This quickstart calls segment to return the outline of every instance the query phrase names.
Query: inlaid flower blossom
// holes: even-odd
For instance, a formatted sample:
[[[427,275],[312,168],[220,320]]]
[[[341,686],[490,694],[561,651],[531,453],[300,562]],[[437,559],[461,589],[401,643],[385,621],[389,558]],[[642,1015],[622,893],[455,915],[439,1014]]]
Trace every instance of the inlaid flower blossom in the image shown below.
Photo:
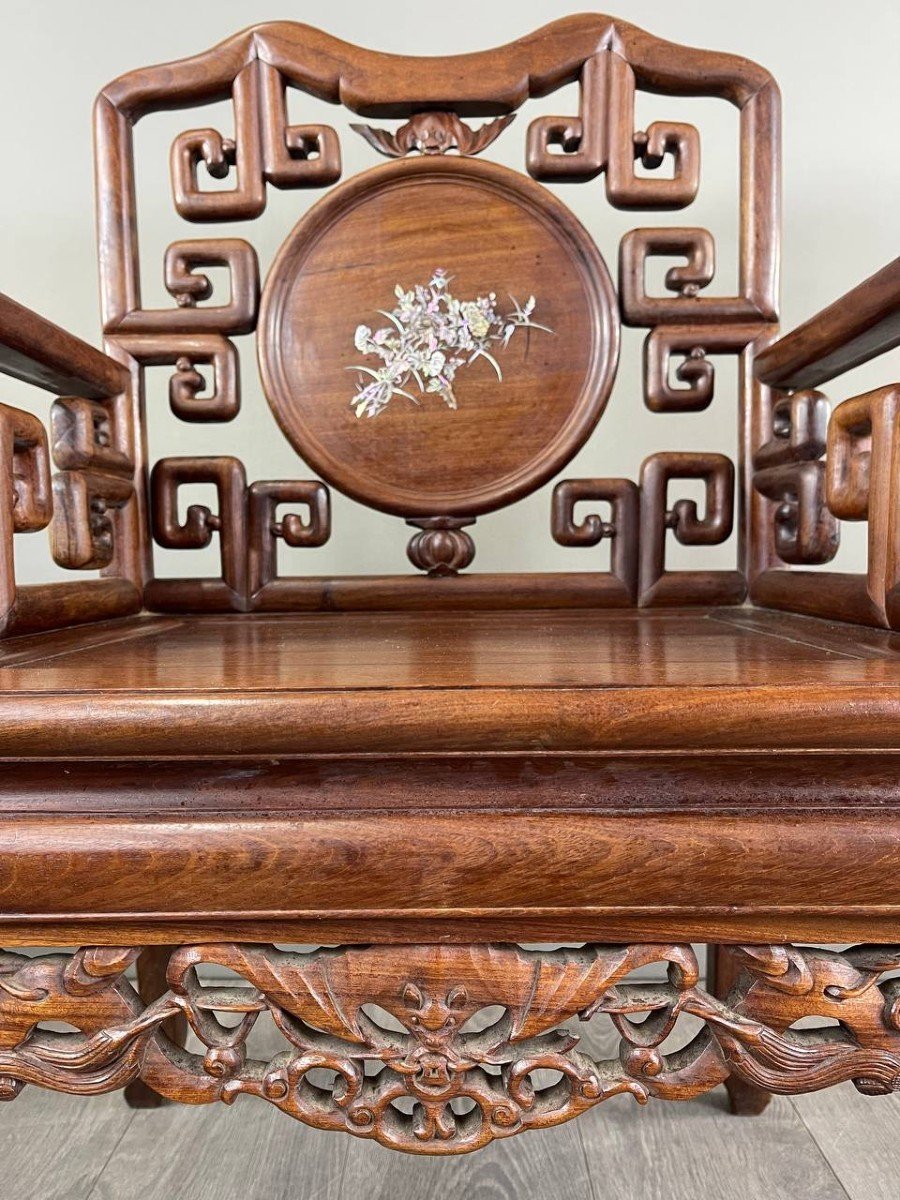
[[[537,329],[551,334],[552,330],[531,320],[537,302],[532,295],[522,305],[511,295],[512,313],[498,313],[496,293],[461,301],[449,293],[450,276],[438,268],[427,285],[418,284],[408,291],[398,284],[395,288],[397,304],[392,311],[378,310],[391,324],[374,331],[362,323],[355,331],[354,344],[358,353],[380,357],[382,365],[376,368],[362,365],[347,368],[358,372],[358,388],[351,402],[357,417],[377,415],[398,395],[419,404],[419,397],[410,390],[414,386],[420,395],[436,395],[452,409],[458,408],[453,386],[458,369],[482,358],[489,363],[502,383],[502,370],[491,350],[505,349],[518,328]]]

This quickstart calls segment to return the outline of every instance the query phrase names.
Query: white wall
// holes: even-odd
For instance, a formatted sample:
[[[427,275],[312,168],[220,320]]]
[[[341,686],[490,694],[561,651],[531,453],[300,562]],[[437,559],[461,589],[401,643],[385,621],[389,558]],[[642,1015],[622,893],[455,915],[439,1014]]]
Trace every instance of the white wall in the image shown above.
[[[90,118],[92,98],[109,79],[131,68],[191,55],[249,24],[276,18],[300,19],[363,45],[400,53],[458,53],[498,45],[579,7],[542,0],[457,0],[445,6],[387,0],[376,4],[339,0],[296,0],[271,7],[257,0],[156,0],[151,4],[106,0],[1,0],[5,57],[0,78],[0,124],[6,181],[0,192],[0,288],[92,342],[98,341]],[[835,0],[755,0],[753,6],[724,0],[621,0],[614,13],[674,41],[745,54],[770,68],[783,89],[785,134],[784,327],[790,328],[898,254],[900,163],[895,137],[900,98],[900,7],[895,0],[858,0],[850,7]],[[592,441],[566,474],[635,474],[643,456],[654,449],[733,449],[735,426],[733,368],[720,368],[721,391],[708,413],[679,416],[650,415],[640,402],[640,331],[631,331],[626,342],[615,395]],[[182,426],[169,413],[159,380],[151,397],[151,443],[156,454],[240,452],[252,478],[307,477],[275,426],[260,393],[251,345],[243,342],[245,404],[235,424],[210,428]],[[698,202],[672,223],[707,225],[717,238],[720,266],[716,289],[724,291],[735,272],[737,113],[720,101],[676,101],[648,96],[637,113],[642,123],[658,117],[697,121],[703,138],[704,178]],[[195,112],[150,118],[139,127],[140,192],[146,301],[170,303],[161,286],[162,250],[169,240],[193,233],[171,213],[166,162],[173,134],[207,122],[228,129],[229,112],[220,105],[209,120]],[[598,564],[597,552],[555,548],[548,535],[547,492],[479,523],[477,567],[590,569]],[[320,551],[292,552],[291,570],[311,572],[405,570],[405,526],[338,499],[333,543]],[[559,189],[593,233],[614,270],[617,241],[625,229],[657,219],[615,212],[604,202],[602,184]],[[262,269],[312,197],[291,191],[272,195],[261,236]],[[532,113],[574,111],[571,90],[530,107],[498,144],[496,158],[521,168],[524,131]],[[832,387],[833,400],[900,377],[897,357],[852,373]],[[20,570],[28,579],[53,578],[42,535],[17,539]],[[160,555],[161,574],[216,568],[212,549],[195,559],[169,553]],[[345,174],[375,163],[371,151],[349,133],[345,140]],[[47,401],[10,382],[2,385],[2,399],[45,412]],[[343,126],[335,110],[299,99],[293,111]],[[859,529],[852,530],[840,565],[855,568],[863,562]],[[731,547],[704,553],[703,561],[727,565]],[[254,238],[253,225],[221,229]]]

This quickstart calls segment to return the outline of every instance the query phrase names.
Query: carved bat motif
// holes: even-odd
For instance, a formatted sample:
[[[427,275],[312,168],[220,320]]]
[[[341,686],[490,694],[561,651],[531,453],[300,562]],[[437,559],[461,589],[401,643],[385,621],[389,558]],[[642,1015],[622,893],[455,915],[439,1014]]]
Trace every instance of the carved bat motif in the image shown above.
[[[415,150],[427,155],[439,155],[456,148],[461,155],[476,155],[492,143],[501,132],[513,121],[515,114],[509,114],[486,123],[476,130],[471,129],[454,113],[446,111],[417,113],[395,132],[361,124],[352,124],[351,128],[360,134],[377,151],[389,157],[403,157]]]

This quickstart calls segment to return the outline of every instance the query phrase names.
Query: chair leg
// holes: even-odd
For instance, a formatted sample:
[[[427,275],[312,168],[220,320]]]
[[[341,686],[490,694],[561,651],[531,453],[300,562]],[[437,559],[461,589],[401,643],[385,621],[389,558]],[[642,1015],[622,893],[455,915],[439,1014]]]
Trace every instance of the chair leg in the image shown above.
[[[166,974],[169,958],[174,946],[153,946],[143,950],[136,961],[138,991],[144,1004],[150,1004],[168,991]],[[156,1108],[168,1102],[141,1079],[134,1079],[124,1090],[126,1103],[132,1108]],[[187,1022],[183,1014],[169,1018],[161,1026],[162,1031],[177,1045],[185,1046],[187,1032]]]
[[[738,973],[733,954],[728,946],[720,945],[707,945],[707,990],[718,999],[726,999],[736,980]],[[762,1113],[771,1100],[771,1094],[732,1075],[726,1081],[725,1085],[728,1093],[731,1112],[737,1115],[752,1116]]]

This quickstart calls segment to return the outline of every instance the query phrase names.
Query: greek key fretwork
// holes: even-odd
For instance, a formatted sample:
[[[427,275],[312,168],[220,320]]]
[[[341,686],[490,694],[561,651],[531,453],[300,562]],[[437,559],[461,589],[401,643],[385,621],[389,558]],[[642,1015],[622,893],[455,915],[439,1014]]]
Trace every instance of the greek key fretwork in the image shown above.
[[[719,325],[661,325],[651,331],[644,343],[644,391],[646,407],[655,412],[688,412],[701,411],[709,405],[714,396],[715,370],[707,356],[718,354],[739,354],[759,336],[762,327],[758,325],[723,324]],[[670,379],[672,358],[681,355],[685,360],[676,367],[674,374],[678,383],[687,386],[675,386]]]
[[[288,125],[284,80],[277,69],[261,60],[258,65],[261,74],[262,136],[262,152],[265,179],[277,188],[323,187],[338,180],[342,170],[339,137],[332,127],[320,125]]]
[[[180,240],[167,247],[164,263],[165,287],[177,302],[177,307],[170,309],[151,309],[135,308],[107,324],[107,332],[120,334],[157,333],[172,335],[197,332],[240,334],[251,332],[255,329],[259,294],[259,268],[255,250],[245,240],[234,238]],[[214,294],[211,280],[197,268],[225,267],[229,274],[230,297],[227,303],[211,305],[200,304]]]
[[[711,234],[703,228],[662,228],[635,228],[622,238],[619,255],[619,280],[623,323],[633,326],[653,326],[663,323],[679,325],[732,322],[751,322],[760,319],[760,312],[750,300],[740,296],[725,297],[701,296],[700,292],[712,282],[715,272],[715,244]],[[681,257],[686,262],[669,268],[665,276],[665,288],[675,296],[648,296],[646,289],[646,265],[649,257]]]
[[[652,122],[645,131],[635,131],[635,78],[631,66],[617,54],[609,53],[608,119],[610,130],[610,151],[606,179],[607,197],[615,207],[625,209],[649,208],[676,209],[690,205],[696,197],[700,180],[700,139],[695,126],[673,122]],[[661,166],[668,154],[674,159],[673,178],[639,177],[634,170],[635,159],[640,159],[644,167],[652,170]]]
[[[247,64],[235,77],[232,90],[234,113],[235,137],[229,140],[211,127],[188,131],[175,138],[170,157],[174,207],[183,218],[198,222],[254,219],[262,214],[266,205],[266,182],[280,188],[326,186],[339,178],[341,171],[340,145],[336,131],[328,126],[288,125],[283,80],[276,67],[256,61]],[[198,184],[198,168],[202,162],[211,177],[225,180],[233,170],[237,179],[234,189],[203,191]]]
[[[825,464],[820,460],[826,448],[826,434],[830,407],[826,397],[815,391],[804,391],[780,398],[772,408],[772,438],[758,449],[753,458],[753,486],[762,495],[777,504],[773,514],[776,552],[782,561],[794,565],[811,565],[829,562],[836,554],[839,544],[839,525],[827,504],[825,490]]]
[[[550,116],[536,118],[528,127],[526,145],[527,167],[532,177],[545,181],[590,180],[607,169],[607,132],[602,116],[606,100],[608,68],[607,55],[603,53],[587,59],[581,71],[579,116],[573,118]],[[552,151],[553,146],[559,147],[559,151]]]
[[[167,458],[158,461],[151,474],[151,508],[153,535],[158,545],[170,549],[202,549],[210,544],[215,533],[219,539],[221,579],[175,580],[155,579],[148,585],[146,598],[149,605],[165,605],[169,597],[190,604],[191,595],[180,595],[189,584],[215,609],[242,607],[246,584],[247,537],[245,507],[246,477],[241,461],[230,456],[199,458]],[[184,521],[178,514],[178,492],[182,485],[212,483],[217,491],[217,513],[205,505],[189,504]]]
[[[595,945],[535,953],[512,945],[426,945],[343,947],[296,954],[261,945],[225,944],[180,946],[169,957],[166,993],[146,1006],[125,974],[139,950],[98,947],[35,957],[0,952],[0,1060],[0,1096],[13,1101],[27,1084],[82,1096],[117,1090],[138,1077],[165,1098],[202,1104],[255,1096],[307,1125],[374,1140],[394,1150],[431,1155],[464,1154],[511,1135],[563,1123],[617,1094],[631,1095],[635,1101],[693,1099],[731,1078],[772,1093],[801,1094],[850,1080],[867,1096],[900,1091],[900,1023],[897,984],[884,976],[900,968],[900,946],[856,946],[841,953],[789,945],[732,947],[739,978],[725,1002],[703,989],[692,947],[678,944]],[[620,1039],[615,1057],[596,1060],[581,1047],[576,1024],[609,1018]],[[253,1028],[261,1014],[271,1015],[286,1048],[268,1061],[252,1058]],[[675,1054],[661,1048],[686,1014],[703,1022],[700,1030]],[[203,1049],[195,1054],[170,1042],[171,1018],[186,1018]],[[199,970],[215,965],[237,976],[226,984],[200,982]],[[648,983],[633,974],[649,967],[665,974],[665,982]],[[66,1021],[74,1032],[47,1032],[40,1023]],[[319,1067],[332,1074],[332,1083],[314,1083],[308,1075]],[[543,1086],[534,1077],[541,1069],[555,1072],[558,1082]],[[379,1009],[390,1015],[390,1025],[373,1014]]]
[[[624,585],[630,598],[636,598],[638,551],[640,494],[637,485],[626,479],[574,479],[560,482],[553,490],[551,514],[551,533],[556,542],[565,546],[596,546],[604,539],[611,539],[610,570]],[[575,520],[575,505],[587,502],[607,502],[610,506],[610,520],[604,520],[596,513],[591,513],[579,522]]]
[[[172,334],[162,337],[155,335],[133,335],[116,337],[117,343],[143,366],[174,366],[175,370],[169,381],[169,399],[172,412],[181,420],[192,423],[225,422],[232,420],[240,410],[240,377],[238,353],[233,343],[219,334]],[[200,365],[211,366],[213,377],[208,391],[204,376],[196,369]]]
[[[46,432],[38,419],[25,411],[0,403],[0,633],[5,629],[11,617],[16,600],[14,538],[15,534],[39,531],[46,528],[53,515],[49,457]]]
[[[745,577],[738,571],[667,571],[665,564],[666,531],[671,530],[680,544],[694,546],[722,544],[730,536],[733,529],[735,472],[731,460],[720,454],[696,452],[661,452],[648,457],[641,466],[641,533],[640,537],[639,606],[684,603],[689,596],[692,603],[739,603],[745,591]],[[679,499],[670,508],[667,503],[668,484],[674,479],[698,479],[704,482],[706,490],[705,514],[701,517],[693,500]]]
[[[65,470],[94,469],[131,478],[134,468],[128,437],[108,404],[77,397],[64,397],[55,401],[51,409],[51,431],[53,460],[58,468]]]
[[[178,136],[172,146],[170,160],[174,205],[184,219],[200,222],[252,219],[260,215],[265,207],[266,200],[259,133],[260,83],[256,62],[244,66],[234,79],[233,90],[235,137],[229,140],[212,128],[190,130]],[[234,169],[236,176],[236,188],[229,190],[203,192],[199,187],[197,173],[201,161],[211,177],[224,180]]]
[[[700,141],[694,126],[670,122],[653,122],[646,131],[635,131],[635,77],[631,66],[615,52],[607,51],[587,59],[582,70],[579,115],[574,118],[551,116],[539,118],[529,126],[527,145],[527,167],[536,179],[561,181],[590,179],[605,171],[607,198],[617,208],[677,209],[691,204],[697,194],[700,176]],[[642,177],[635,174],[634,163],[639,158],[646,169],[660,168],[668,154],[675,160],[673,178]]]
[[[52,515],[52,505],[47,434],[39,419],[22,410],[0,403],[0,523],[0,545],[11,544],[11,534],[38,531],[47,527]]]
[[[130,501],[134,493],[131,477],[86,469],[58,473],[53,480],[54,511],[51,529],[51,551],[55,562],[65,568],[75,570],[103,569],[111,565],[115,551],[115,514]]]
[[[330,495],[326,486],[316,481],[265,481],[252,484],[248,492],[248,513],[250,546],[248,591],[251,598],[278,577],[277,548],[279,538],[294,549],[322,546],[327,542],[331,532]],[[284,504],[302,504],[308,508],[309,520],[291,512],[277,520],[277,507]]]
[[[841,520],[868,520],[868,556],[867,589],[870,600],[893,628],[900,626],[900,474],[900,386],[892,385],[846,400],[835,408],[828,428],[827,449],[826,492],[828,507]]]

